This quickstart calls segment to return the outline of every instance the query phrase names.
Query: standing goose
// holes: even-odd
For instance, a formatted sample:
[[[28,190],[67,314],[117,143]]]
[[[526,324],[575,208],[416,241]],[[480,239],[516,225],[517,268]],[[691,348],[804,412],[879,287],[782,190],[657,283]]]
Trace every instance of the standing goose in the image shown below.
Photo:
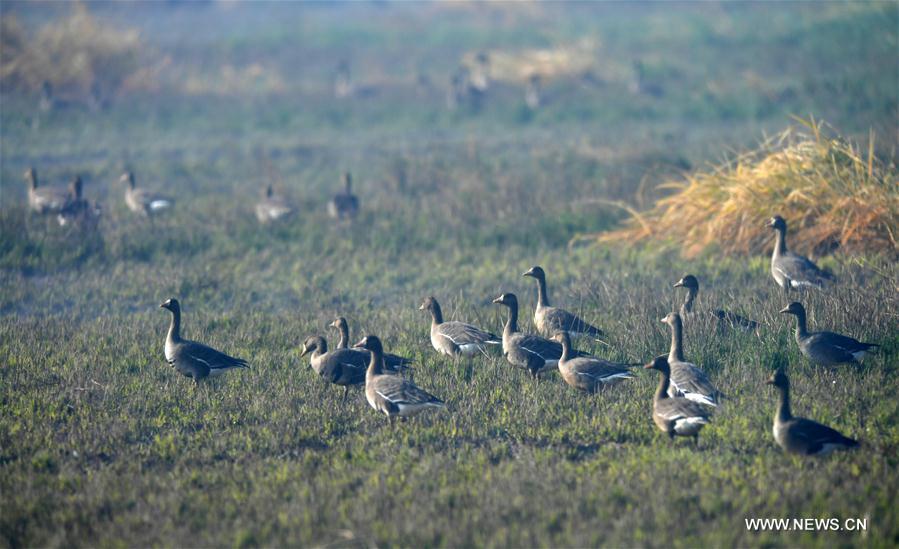
[[[740,315],[727,311],[719,309],[713,309],[709,311],[711,315],[718,319],[719,326],[724,328],[733,327],[745,331],[752,331],[758,328],[758,322],[746,318]],[[688,292],[684,302],[681,306],[680,310],[680,314],[683,320],[694,317],[697,313],[693,311],[693,303],[699,290],[699,283],[695,276],[688,274],[674,284],[675,288],[682,287],[686,288]]]
[[[132,212],[143,215],[148,217],[169,208],[174,204],[174,200],[166,196],[154,192],[150,190],[136,187],[135,178],[133,172],[129,171],[120,176],[120,182],[126,184],[125,201],[127,206]]]
[[[181,338],[180,333],[181,310],[178,300],[172,297],[159,306],[172,312],[172,320],[167,335],[164,347],[164,352],[167,362],[183,375],[191,378],[199,385],[199,380],[208,376],[216,376],[235,368],[250,368],[245,360],[229,356],[203,344],[193,341]]]
[[[626,368],[631,365],[614,363],[606,360],[592,357],[572,357],[572,352],[569,333],[563,331],[554,335],[552,339],[562,344],[562,354],[558,362],[558,367],[564,381],[573,388],[590,393],[594,393],[607,385],[611,385],[634,376]]]
[[[720,394],[703,371],[694,364],[685,361],[683,353],[683,327],[681,319],[678,313],[671,312],[660,320],[669,325],[671,332],[671,345],[667,363],[670,369],[670,386],[668,386],[669,395],[673,397],[682,396],[687,399],[695,402],[711,406],[717,406]]]
[[[856,440],[846,437],[834,429],[805,418],[795,417],[791,414],[790,401],[790,387],[788,378],[782,369],[778,369],[766,383],[775,387],[779,392],[779,399],[773,423],[773,436],[778,445],[788,452],[804,455],[815,455],[822,456],[839,449],[850,449],[860,445]]]
[[[506,306],[509,310],[509,317],[504,327],[502,339],[503,353],[508,362],[514,366],[525,369],[536,379],[540,372],[559,366],[559,362],[563,354],[562,344],[534,335],[519,332],[517,323],[518,315],[518,306],[517,295],[510,293],[505,293],[493,300],[494,303]],[[569,350],[569,359],[590,356],[582,352]]]
[[[348,349],[350,340],[348,323],[345,317],[339,316],[328,326],[336,329],[339,334],[339,339],[335,349]],[[388,369],[395,370],[399,370],[411,368],[412,359],[389,353],[384,353],[385,362]],[[357,351],[366,354],[365,366],[368,364],[368,351],[364,349],[354,349]]]
[[[77,224],[85,229],[94,226],[101,213],[99,206],[91,203],[82,197],[83,183],[80,177],[76,177],[71,183],[69,187],[69,197],[67,202],[57,216],[57,220],[60,226],[64,226],[72,224]]]
[[[806,312],[802,304],[797,302],[793,302],[779,312],[796,316],[797,322],[795,333],[795,338],[802,354],[815,363],[826,366],[848,363],[857,363],[869,352],[873,352],[879,345],[871,343],[860,342],[850,337],[826,331],[816,332],[807,332]]]
[[[439,353],[456,358],[473,355],[477,353],[486,353],[486,345],[498,345],[502,343],[501,339],[489,332],[480,329],[470,324],[458,321],[448,321],[444,322],[440,306],[434,297],[430,296],[420,305],[419,310],[426,310],[431,314],[432,320],[430,331],[430,337],[432,345]]]
[[[566,310],[550,306],[546,284],[545,271],[539,266],[535,266],[526,272],[522,276],[535,278],[537,282],[538,298],[534,316],[535,325],[539,333],[550,337],[557,332],[564,331],[577,335],[584,335],[598,339],[603,335],[603,331],[593,326]]]
[[[340,220],[345,220],[354,218],[357,214],[359,210],[359,200],[352,192],[352,178],[350,172],[344,173],[344,190],[335,195],[328,204],[328,212],[331,217]]]
[[[698,446],[698,435],[703,426],[710,423],[710,415],[706,408],[687,398],[670,396],[671,368],[667,359],[663,354],[644,366],[648,369],[655,369],[661,373],[661,379],[653,399],[653,420],[662,432],[666,433],[672,441],[675,436],[693,437],[694,443]]]
[[[819,268],[809,259],[788,250],[785,239],[787,228],[786,221],[778,215],[769,220],[768,226],[776,231],[776,240],[771,262],[771,273],[777,284],[786,291],[792,288],[812,287],[821,288],[836,279],[832,274]]]
[[[274,193],[272,185],[270,184],[264,188],[262,199],[255,205],[255,213],[259,222],[263,224],[276,221],[291,214],[293,210],[284,197]]]
[[[39,187],[36,169],[32,167],[25,172],[24,176],[28,181],[29,185],[28,194],[28,201],[30,210],[39,214],[59,214],[62,210],[70,201],[70,190],[52,187]]]
[[[376,336],[367,335],[353,347],[367,349],[370,353],[370,361],[365,374],[365,389],[366,399],[372,408],[387,415],[392,424],[396,416],[404,418],[414,415],[428,408],[444,408],[444,402],[436,397],[419,388],[413,383],[398,376],[390,375],[383,373],[385,368],[382,343]]]
[[[349,386],[364,384],[366,369],[370,361],[370,352],[364,349],[349,348],[337,349],[329,352],[326,340],[320,336],[310,336],[305,340],[300,357],[311,353],[310,364],[315,372],[330,383],[341,386],[345,389],[343,398],[344,402],[348,396]],[[395,374],[398,368],[389,366],[384,367],[387,373]]]

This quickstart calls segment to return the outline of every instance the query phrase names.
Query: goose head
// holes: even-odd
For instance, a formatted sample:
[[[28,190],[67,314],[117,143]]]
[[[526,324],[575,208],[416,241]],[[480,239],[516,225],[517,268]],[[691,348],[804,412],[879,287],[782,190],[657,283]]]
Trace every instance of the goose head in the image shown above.
[[[767,224],[768,227],[779,231],[786,231],[787,227],[786,222],[780,215],[775,215],[774,217],[770,218]]]
[[[492,303],[503,305],[509,307],[517,306],[518,304],[516,295],[513,293],[504,293],[493,300],[492,299]]]
[[[160,308],[163,308],[169,310],[174,313],[180,311],[180,305],[178,300],[174,298],[170,298],[160,304]]]
[[[690,289],[698,289],[699,285],[698,281],[695,276],[689,274],[686,275],[674,284],[673,287],[684,287]]]
[[[797,316],[804,316],[805,312],[804,308],[802,304],[798,302],[792,302],[786,307],[778,311],[783,314],[791,314]]]
[[[354,348],[363,348],[368,350],[374,353],[382,353],[383,349],[382,344],[379,338],[373,335],[366,335],[358,342],[354,346]]]
[[[419,310],[432,312],[439,307],[436,298],[432,296],[425,298],[425,299],[419,307]]]
[[[680,317],[678,313],[674,312],[670,312],[664,317],[660,321],[674,327],[675,324],[680,322]]]
[[[783,369],[779,367],[769,378],[764,384],[772,385],[779,388],[788,388],[789,384],[789,381]]]
[[[670,371],[670,368],[667,355],[659,355],[650,362],[644,365],[644,369],[651,369],[656,370],[662,372]]]
[[[304,342],[302,350],[300,356],[304,356],[317,350],[325,352],[326,344],[324,338],[320,336],[309,336]]]
[[[348,326],[347,321],[344,317],[338,317],[327,326],[334,328],[338,330],[346,330]]]
[[[522,276],[534,278],[540,280],[545,280],[545,273],[543,269],[539,266],[534,266],[523,274]]]

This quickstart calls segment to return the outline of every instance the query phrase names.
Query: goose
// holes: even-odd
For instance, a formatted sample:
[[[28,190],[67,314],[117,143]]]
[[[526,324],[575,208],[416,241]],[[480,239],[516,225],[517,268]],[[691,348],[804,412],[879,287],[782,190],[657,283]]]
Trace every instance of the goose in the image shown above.
[[[432,320],[430,331],[430,337],[432,345],[437,352],[455,358],[473,355],[477,353],[486,353],[487,345],[502,345],[502,340],[492,333],[480,329],[470,324],[458,321],[444,321],[439,303],[432,295],[424,300],[418,309],[427,311],[431,314]]]
[[[558,362],[558,366],[561,376],[568,385],[578,390],[594,393],[604,387],[633,377],[627,368],[633,365],[620,364],[593,357],[582,357],[572,358],[572,351],[570,337],[567,332],[562,331],[555,334],[552,339],[562,344],[562,354]]]
[[[293,210],[284,197],[274,194],[273,188],[271,184],[265,187],[262,198],[255,206],[255,213],[259,222],[263,224],[276,221],[291,214]]]
[[[880,345],[870,343],[861,342],[850,337],[826,331],[816,332],[807,332],[806,312],[802,304],[798,302],[793,302],[779,312],[796,316],[797,323],[795,333],[795,338],[801,353],[813,362],[825,366],[829,366],[847,363],[857,364],[867,353],[875,351]]]
[[[348,323],[345,317],[339,316],[328,326],[337,330],[339,334],[339,339],[335,349],[348,349],[350,340]],[[411,369],[412,359],[389,353],[384,353],[385,362],[388,368],[398,370],[407,369]],[[366,354],[365,364],[368,365],[368,352],[364,349],[356,350]]]
[[[834,275],[821,269],[810,260],[787,249],[786,241],[787,223],[780,215],[771,218],[767,226],[776,231],[776,240],[771,262],[771,273],[777,284],[787,292],[792,288],[800,288],[807,287],[822,288],[835,280]]]
[[[168,310],[172,313],[172,318],[165,342],[164,351],[167,362],[183,375],[192,378],[197,385],[199,380],[208,376],[216,376],[234,368],[249,368],[248,363],[243,359],[232,357],[205,345],[197,342],[181,338],[180,331],[181,311],[179,301],[172,297],[159,306]]]
[[[778,369],[765,383],[773,386],[779,391],[779,399],[774,418],[773,427],[773,436],[778,445],[786,451],[794,454],[823,456],[839,449],[849,449],[859,446],[858,441],[847,437],[827,426],[805,418],[795,417],[791,414],[790,401],[790,386],[788,377],[782,369]]]
[[[518,305],[517,296],[512,293],[505,293],[494,299],[493,303],[505,306],[509,309],[509,317],[504,327],[502,339],[503,354],[509,363],[516,367],[528,370],[535,380],[538,374],[546,370],[558,367],[563,351],[562,344],[536,335],[526,334],[519,332],[517,323],[518,315]],[[583,352],[569,350],[570,359],[590,356]]]
[[[91,203],[82,196],[83,183],[80,177],[76,177],[70,184],[69,189],[69,197],[67,202],[57,216],[57,220],[60,226],[65,226],[71,224],[79,224],[85,229],[99,218],[101,211],[98,205]]]
[[[357,215],[359,208],[359,200],[352,192],[352,175],[348,172],[344,174],[344,190],[334,196],[328,204],[328,212],[331,217],[340,220],[351,219]]]
[[[758,329],[758,322],[746,318],[740,315],[727,311],[719,309],[713,309],[709,311],[713,317],[717,318],[720,327],[726,328],[730,327],[734,327],[744,331],[752,331]],[[681,306],[680,313],[682,320],[695,317],[695,313],[693,310],[693,303],[699,290],[699,285],[698,280],[695,276],[688,274],[683,277],[674,284],[675,288],[682,287],[687,289],[687,295],[684,302]]]
[[[698,447],[698,436],[701,429],[710,422],[710,415],[707,409],[695,402],[686,398],[670,396],[671,367],[667,358],[663,355],[657,357],[651,362],[645,365],[644,368],[658,370],[661,374],[661,379],[653,399],[653,420],[662,432],[666,433],[672,441],[675,436],[693,437],[695,443]]]
[[[59,214],[62,210],[70,201],[70,190],[53,187],[39,187],[38,178],[35,168],[31,167],[23,174],[29,184],[28,195],[28,201],[30,210],[39,214]]]
[[[311,354],[310,364],[315,372],[330,383],[344,387],[343,401],[346,401],[350,386],[364,384],[366,369],[370,361],[370,352],[365,349],[348,348],[336,349],[329,352],[327,342],[323,336],[310,336],[305,340],[300,357]],[[385,366],[385,373],[395,374],[399,370],[395,367]]]
[[[443,401],[418,387],[414,383],[399,376],[384,374],[385,369],[383,349],[380,339],[372,335],[366,335],[353,347],[367,349],[371,355],[368,367],[365,373],[365,393],[367,402],[377,411],[383,412],[389,418],[392,423],[397,416],[404,418],[417,414],[429,408],[443,408],[445,405]]]
[[[717,406],[720,394],[703,371],[694,364],[685,361],[683,354],[683,326],[679,313],[671,312],[660,320],[669,325],[671,332],[671,346],[667,361],[670,368],[670,383],[668,390],[671,397],[682,396],[691,401],[711,406]]]
[[[566,331],[572,334],[590,336],[597,340],[603,335],[603,331],[593,326],[566,310],[550,306],[546,284],[545,271],[539,266],[535,266],[526,272],[522,276],[535,278],[537,282],[538,298],[534,316],[534,321],[538,332],[549,337],[559,331]]]
[[[174,200],[169,197],[162,195],[146,189],[136,187],[135,178],[133,172],[129,171],[123,174],[120,178],[120,182],[127,185],[125,196],[125,201],[127,206],[132,212],[143,215],[148,217],[169,208],[174,204]]]

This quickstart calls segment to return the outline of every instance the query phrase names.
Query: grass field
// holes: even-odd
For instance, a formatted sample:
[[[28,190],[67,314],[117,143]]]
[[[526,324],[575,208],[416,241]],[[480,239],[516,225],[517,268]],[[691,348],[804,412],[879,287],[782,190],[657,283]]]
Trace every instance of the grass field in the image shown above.
[[[891,547],[899,544],[899,382],[897,378],[899,265],[892,254],[815,258],[841,277],[833,291],[803,296],[813,326],[881,344],[882,350],[860,367],[816,368],[801,357],[792,336],[792,319],[776,313],[789,301],[770,278],[768,256],[721,257],[712,250],[691,259],[649,247],[568,245],[572,238],[616,227],[627,213],[598,200],[622,201],[644,210],[666,192],[655,185],[687,170],[701,170],[791,124],[790,114],[825,119],[846,136],[863,141],[876,132],[875,151],[889,164],[897,143],[897,4],[472,5],[87,4],[98,22],[139,29],[145,55],[169,59],[158,88],[123,93],[99,111],[76,106],[40,112],[35,94],[4,90],[0,111],[0,543],[7,546],[860,546]],[[670,286],[687,272],[701,278],[700,304],[727,307],[765,324],[758,335],[718,334],[711,325],[688,326],[685,351],[728,397],[694,449],[688,441],[669,442],[651,421],[651,401],[658,379],[647,371],[601,395],[578,395],[554,373],[534,382],[496,355],[458,364],[437,356],[428,342],[428,317],[416,308],[427,294],[437,296],[447,318],[464,319],[499,333],[506,312],[489,301],[510,290],[522,301],[522,327],[531,331],[535,286],[520,274],[536,263],[546,268],[551,298],[605,329],[608,344],[579,344],[603,357],[638,363],[668,351],[668,333],[659,319],[683,300]],[[355,391],[346,403],[298,357],[305,336],[322,333],[338,313],[349,318],[353,337],[377,333],[391,352],[415,358],[417,384],[447,401],[449,408],[391,426]],[[480,109],[445,109],[445,86],[459,59],[473,52],[548,48],[590,38],[597,61],[591,83],[565,79],[546,81],[544,106],[530,112],[518,84],[495,84]],[[787,366],[794,386],[794,410],[862,441],[860,450],[811,461],[785,455],[770,436],[776,395],[763,382],[777,366]],[[27,217],[23,172],[31,164],[52,185],[81,174],[87,196],[104,204],[100,231],[87,237]],[[165,364],[162,347],[170,315],[157,305],[173,295],[183,302],[183,334],[250,361],[252,368],[195,387]],[[129,166],[141,184],[179,194],[175,209],[150,224],[127,211],[118,177]],[[744,518],[867,518],[866,531],[751,532]],[[272,180],[301,210],[283,225],[259,228],[251,210],[262,185]],[[363,208],[354,224],[336,226],[324,212],[343,170],[352,170]],[[69,13],[67,5],[4,2],[1,12],[30,30]],[[371,93],[342,101],[331,96],[330,78],[340,59],[350,59],[355,81]],[[664,92],[660,95],[631,91],[635,60]],[[228,80],[256,62],[265,77]]]

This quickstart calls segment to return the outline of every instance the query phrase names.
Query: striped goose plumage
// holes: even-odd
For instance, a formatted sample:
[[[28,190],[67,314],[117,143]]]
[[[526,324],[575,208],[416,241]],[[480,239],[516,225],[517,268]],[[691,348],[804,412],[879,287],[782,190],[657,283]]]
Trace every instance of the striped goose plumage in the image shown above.
[[[777,284],[786,291],[795,288],[803,288],[807,287],[822,288],[835,280],[834,274],[821,269],[809,259],[787,249],[786,241],[787,223],[780,215],[769,219],[768,226],[776,231],[776,240],[771,262],[771,273]]]
[[[880,345],[862,342],[850,337],[828,331],[814,332],[808,332],[806,312],[802,304],[798,302],[793,302],[779,312],[796,316],[797,323],[795,333],[795,338],[802,354],[814,363],[827,366],[849,363],[858,363],[868,353],[875,351]]]
[[[430,296],[420,305],[419,310],[424,310],[429,312],[432,318],[430,329],[430,339],[435,350],[442,354],[456,358],[473,355],[479,353],[485,353],[488,345],[499,345],[503,342],[495,335],[470,324],[458,321],[444,321],[439,303],[434,297]]]
[[[671,369],[667,357],[662,355],[645,365],[645,369],[655,369],[661,373],[661,379],[653,399],[653,419],[657,426],[673,440],[675,436],[692,437],[697,445],[699,432],[706,425],[710,423],[711,417],[708,409],[689,399],[676,396],[670,396],[669,386],[671,381]]]
[[[180,334],[181,308],[178,299],[170,298],[159,306],[168,310],[172,313],[172,319],[165,342],[164,351],[167,362],[183,375],[191,378],[198,384],[200,379],[210,376],[216,376],[234,368],[249,368],[247,361],[230,356],[203,344],[182,338]]]
[[[546,284],[546,278],[544,270],[539,266],[534,266],[521,276],[532,277],[537,281],[538,299],[535,310],[534,321],[538,332],[546,336],[550,336],[560,331],[565,331],[571,334],[588,336],[598,340],[603,334],[602,330],[586,322],[567,310],[550,306]]]
[[[671,332],[671,345],[667,362],[670,369],[670,383],[668,390],[671,397],[682,396],[687,399],[698,403],[713,406],[718,406],[720,394],[703,371],[694,364],[685,361],[683,353],[683,325],[679,314],[672,312],[660,320],[669,325]]]
[[[790,407],[790,384],[788,378],[782,369],[778,369],[766,383],[774,386],[779,391],[779,399],[775,414],[773,425],[773,435],[778,445],[788,452],[803,455],[825,455],[835,450],[855,448],[859,445],[857,441],[847,437],[832,428],[808,419],[793,416]]]

